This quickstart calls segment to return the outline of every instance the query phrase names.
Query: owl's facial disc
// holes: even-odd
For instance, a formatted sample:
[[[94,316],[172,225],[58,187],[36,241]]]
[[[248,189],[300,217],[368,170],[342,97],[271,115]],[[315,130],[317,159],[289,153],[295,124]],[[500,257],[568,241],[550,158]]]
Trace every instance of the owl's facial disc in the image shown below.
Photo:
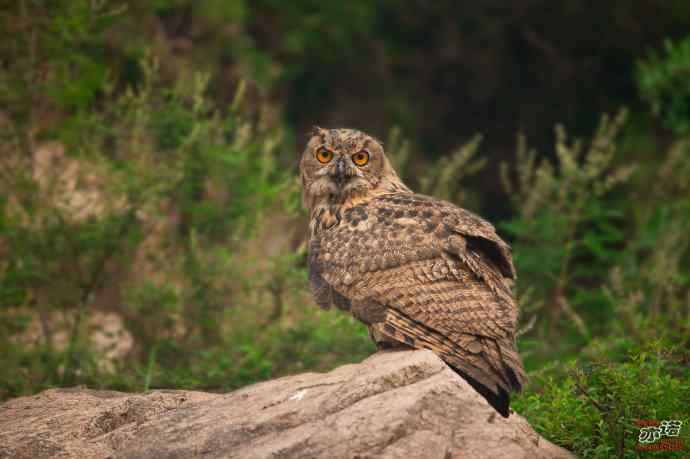
[[[371,193],[386,190],[398,191],[407,189],[400,181],[388,162],[380,142],[364,133],[353,129],[327,129],[315,128],[304,153],[300,164],[303,193],[303,201],[306,207],[313,210],[319,205],[343,203],[350,199],[362,199]]]

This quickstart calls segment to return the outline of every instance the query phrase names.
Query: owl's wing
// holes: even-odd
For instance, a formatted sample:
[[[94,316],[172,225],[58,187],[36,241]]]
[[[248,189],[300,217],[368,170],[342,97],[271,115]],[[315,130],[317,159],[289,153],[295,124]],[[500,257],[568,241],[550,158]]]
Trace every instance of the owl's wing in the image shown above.
[[[385,336],[414,347],[431,349],[466,379],[504,415],[508,414],[508,391],[520,389],[525,379],[524,371],[515,347],[514,335],[517,318],[517,309],[510,287],[515,275],[508,247],[496,234],[491,225],[477,217],[448,203],[417,195],[402,194],[384,196],[345,212],[340,226],[322,235],[310,267],[319,274],[322,284],[347,299],[353,313]],[[385,308],[384,320],[370,321],[365,313],[377,305]]]

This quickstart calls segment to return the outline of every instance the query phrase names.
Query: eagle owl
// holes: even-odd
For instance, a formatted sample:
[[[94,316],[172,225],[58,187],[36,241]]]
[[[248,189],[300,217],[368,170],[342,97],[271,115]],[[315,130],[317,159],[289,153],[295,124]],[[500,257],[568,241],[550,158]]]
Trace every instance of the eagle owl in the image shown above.
[[[378,348],[403,347],[430,349],[466,380],[504,417],[509,416],[509,391],[521,389],[526,377],[515,343],[515,330],[518,312],[511,288],[516,276],[509,247],[496,233],[492,225],[475,215],[448,202],[414,193],[403,184],[386,157],[381,143],[364,133],[349,129],[324,129],[315,127],[300,163],[303,202],[310,212],[308,265],[311,288],[317,304],[324,308],[334,306],[349,312],[366,325]]]

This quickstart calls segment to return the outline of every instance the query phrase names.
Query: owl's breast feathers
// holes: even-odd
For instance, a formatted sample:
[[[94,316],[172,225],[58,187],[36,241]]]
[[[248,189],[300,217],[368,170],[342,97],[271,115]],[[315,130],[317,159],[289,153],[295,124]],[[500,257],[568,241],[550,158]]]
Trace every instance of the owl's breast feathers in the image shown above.
[[[332,305],[351,312],[379,335],[413,347],[431,349],[471,384],[504,416],[508,415],[508,391],[520,389],[526,377],[515,347],[515,330],[518,311],[511,289],[516,276],[508,245],[498,237],[492,225],[475,215],[450,203],[425,196],[406,192],[386,194],[335,208],[320,209],[312,219],[309,260],[311,286],[317,303],[326,309]]]

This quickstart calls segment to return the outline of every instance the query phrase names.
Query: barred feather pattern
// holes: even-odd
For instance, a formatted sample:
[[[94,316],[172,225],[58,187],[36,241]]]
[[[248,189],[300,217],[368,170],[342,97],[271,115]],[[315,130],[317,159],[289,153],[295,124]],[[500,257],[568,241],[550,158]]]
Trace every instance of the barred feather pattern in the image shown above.
[[[526,378],[515,344],[514,334],[517,318],[517,308],[510,289],[514,274],[507,245],[500,240],[491,226],[480,218],[449,203],[410,193],[382,195],[343,211],[339,223],[326,229],[317,227],[310,243],[310,264],[314,294],[320,304],[348,310],[375,330],[380,340],[400,343],[415,348],[431,349],[461,375],[491,394],[496,409],[505,416],[508,412],[508,393],[512,390],[520,390]]]
[[[309,249],[310,282],[316,302],[323,308],[335,307],[347,311],[367,325],[377,345],[400,345],[431,350],[467,381],[503,416],[509,416],[509,392],[520,390],[527,379],[516,346],[514,333],[519,312],[511,289],[516,277],[509,247],[496,233],[492,225],[479,217],[448,202],[411,192],[388,167],[383,159],[381,176],[372,181],[372,188],[345,196],[329,195],[327,199],[309,195],[307,190],[334,190],[332,184],[319,182],[310,187],[310,170],[303,167],[302,179],[311,213]],[[331,142],[335,149],[348,147],[349,143],[337,144],[339,131],[322,131],[322,137],[312,141],[313,146]],[[356,130],[342,133],[356,149],[366,144]]]

